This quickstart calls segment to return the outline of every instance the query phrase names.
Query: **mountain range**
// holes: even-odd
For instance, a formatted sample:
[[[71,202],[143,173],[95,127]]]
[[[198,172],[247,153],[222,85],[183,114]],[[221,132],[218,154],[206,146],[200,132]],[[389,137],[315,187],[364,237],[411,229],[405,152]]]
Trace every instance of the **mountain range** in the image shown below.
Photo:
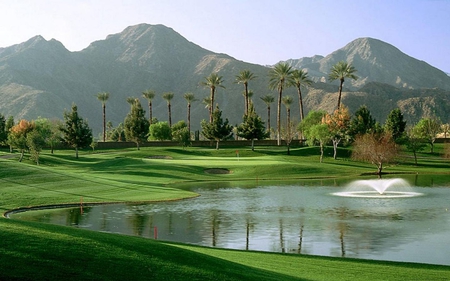
[[[97,92],[110,92],[110,97],[106,104],[106,116],[115,126],[123,121],[130,108],[126,97],[140,97],[144,108],[148,111],[142,92],[149,88],[157,92],[153,104],[153,116],[164,121],[168,119],[167,105],[161,94],[172,91],[175,96],[172,102],[172,121],[186,120],[186,102],[182,96],[187,92],[193,92],[198,100],[192,107],[192,129],[199,129],[200,120],[208,118],[208,112],[201,100],[209,95],[209,89],[201,85],[205,77],[216,71],[224,79],[224,88],[218,88],[215,99],[232,125],[240,123],[244,112],[243,85],[235,83],[235,77],[243,70],[250,70],[258,77],[249,82],[249,87],[254,93],[253,100],[258,113],[266,120],[267,108],[260,97],[269,93],[277,93],[268,89],[270,67],[239,61],[228,55],[209,51],[189,41],[172,29],[162,25],[140,24],[128,27],[118,34],[108,35],[106,39],[93,42],[86,48],[77,52],[70,52],[56,39],[47,40],[40,36],[36,36],[22,43],[0,49],[0,113],[6,116],[14,116],[16,120],[41,117],[62,119],[63,112],[70,109],[73,103],[77,104],[81,116],[86,118],[96,134],[101,131],[101,102],[96,99]],[[338,83],[328,83],[328,73],[332,65],[342,60],[349,62],[356,68],[359,80],[345,80],[342,101],[353,113],[360,105],[367,105],[376,119],[382,123],[391,109],[399,107],[409,123],[414,123],[422,117],[435,114],[444,122],[450,122],[450,116],[446,109],[450,107],[450,77],[441,70],[407,55],[388,43],[372,38],[359,38],[328,55],[285,60],[295,68],[306,69],[314,84],[303,89],[305,112],[314,109],[334,110],[337,103]],[[291,108],[293,118],[298,120],[299,110],[296,102]],[[288,87],[283,94],[297,98],[296,90]],[[272,109],[272,127],[276,118]],[[277,108],[275,102],[271,108]]]

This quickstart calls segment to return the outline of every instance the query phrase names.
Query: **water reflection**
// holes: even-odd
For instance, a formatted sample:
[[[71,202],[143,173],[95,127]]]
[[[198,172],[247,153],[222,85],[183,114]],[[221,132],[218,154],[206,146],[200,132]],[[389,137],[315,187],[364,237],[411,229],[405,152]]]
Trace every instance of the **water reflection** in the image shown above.
[[[414,188],[426,194],[422,197],[398,199],[372,199],[336,197],[329,195],[337,190],[335,181],[328,185],[318,186],[299,183],[284,186],[276,185],[242,187],[234,187],[229,184],[216,183],[212,186],[195,187],[202,196],[190,200],[142,205],[106,205],[84,208],[82,215],[79,208],[56,210],[47,210],[16,214],[13,218],[32,220],[104,231],[174,241],[217,247],[240,249],[362,258],[419,262],[450,265],[450,259],[442,245],[450,244],[450,205],[450,190],[446,187]]]

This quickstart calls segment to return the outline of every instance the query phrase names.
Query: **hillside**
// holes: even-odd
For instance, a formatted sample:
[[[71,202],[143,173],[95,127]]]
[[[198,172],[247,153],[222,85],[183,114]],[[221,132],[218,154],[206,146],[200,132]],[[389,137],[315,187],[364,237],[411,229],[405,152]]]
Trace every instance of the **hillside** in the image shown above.
[[[209,95],[209,89],[201,85],[203,78],[216,71],[223,77],[225,89],[219,88],[215,99],[232,125],[240,123],[244,109],[242,92],[243,86],[234,82],[240,71],[248,69],[258,77],[249,83],[249,89],[254,91],[253,99],[258,113],[266,118],[266,106],[259,98],[270,92],[267,87],[269,67],[239,61],[225,54],[214,53],[191,42],[170,28],[160,25],[142,24],[128,27],[123,31],[92,43],[82,51],[70,52],[56,39],[46,40],[40,36],[36,36],[23,43],[0,49],[0,113],[7,116],[12,115],[17,120],[21,118],[32,119],[39,117],[62,118],[65,109],[70,109],[72,103],[76,103],[82,116],[87,118],[96,135],[101,129],[101,103],[95,98],[98,92],[107,91],[111,94],[106,106],[108,120],[112,121],[114,126],[123,121],[130,108],[125,99],[131,96],[140,98],[146,110],[146,102],[142,97],[142,92],[147,89],[155,89],[157,96],[154,100],[154,116],[161,120],[167,120],[167,106],[161,95],[165,92],[173,92],[175,96],[172,103],[174,122],[186,118],[186,103],[182,96],[187,92],[193,92],[199,101],[192,105],[192,129],[199,129],[200,120],[207,119],[207,111],[200,100]],[[379,121],[384,121],[385,113],[398,106],[408,114],[408,120],[414,121],[426,114],[436,111],[446,123],[449,119],[444,109],[448,104],[450,77],[441,71],[402,53],[394,47],[377,39],[363,38],[354,41],[329,55],[288,61],[296,68],[306,68],[311,76],[318,82],[304,90],[306,111],[313,109],[325,109],[329,111],[334,109],[338,85],[324,83],[331,65],[343,59],[354,64],[361,78],[352,84],[348,80],[344,85],[346,91],[343,95],[343,101],[353,111],[365,102]],[[292,116],[298,120],[298,104],[292,105]],[[295,89],[290,88],[285,91],[286,95],[297,96]],[[272,109],[272,120],[275,124],[275,113]],[[385,97],[391,97],[387,103]]]

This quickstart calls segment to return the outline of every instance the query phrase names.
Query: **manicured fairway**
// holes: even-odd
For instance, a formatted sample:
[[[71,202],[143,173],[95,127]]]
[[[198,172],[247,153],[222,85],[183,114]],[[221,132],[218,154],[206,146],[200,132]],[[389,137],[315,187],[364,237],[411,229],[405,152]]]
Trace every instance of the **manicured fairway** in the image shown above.
[[[0,279],[37,280],[450,280],[450,267],[440,266],[320,257],[214,249],[156,241],[142,238],[95,232],[64,227],[18,221],[0,218]],[[216,151],[208,148],[144,148],[139,151],[132,149],[125,150],[85,151],[78,160],[73,159],[73,151],[58,151],[53,155],[43,153],[40,167],[28,162],[18,163],[15,158],[1,158],[7,152],[0,152],[0,212],[25,206],[85,202],[115,202],[173,200],[197,196],[192,192],[174,188],[172,184],[193,181],[213,181],[255,179],[263,180],[268,179],[351,177],[374,171],[374,167],[368,164],[357,163],[348,159],[346,150],[340,151],[341,158],[337,161],[327,157],[324,164],[319,163],[317,148],[295,148],[291,156],[286,156],[284,148],[262,147],[253,152],[246,148],[240,148],[239,159],[235,153],[236,148]],[[408,154],[397,164],[386,168],[388,172],[450,173],[449,161],[423,154],[422,162],[419,167],[413,166]],[[207,174],[204,169],[221,168],[230,170],[231,174]]]

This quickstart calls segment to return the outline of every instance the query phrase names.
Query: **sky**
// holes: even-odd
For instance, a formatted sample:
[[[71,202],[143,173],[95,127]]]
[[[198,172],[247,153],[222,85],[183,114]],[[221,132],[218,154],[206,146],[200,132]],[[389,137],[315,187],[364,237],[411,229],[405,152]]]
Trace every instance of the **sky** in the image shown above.
[[[21,43],[39,34],[48,40],[53,38],[59,41],[70,51],[78,51],[84,49],[93,41],[105,39],[107,35],[119,33],[129,26],[142,23],[155,24],[162,24],[173,29],[188,40],[204,48],[217,53],[225,53],[239,60],[264,65],[272,65],[283,60],[320,55],[325,56],[358,38],[369,37],[379,39],[393,45],[408,55],[424,61],[450,74],[450,0],[78,0],[74,1],[60,0],[0,0],[0,48]]]

